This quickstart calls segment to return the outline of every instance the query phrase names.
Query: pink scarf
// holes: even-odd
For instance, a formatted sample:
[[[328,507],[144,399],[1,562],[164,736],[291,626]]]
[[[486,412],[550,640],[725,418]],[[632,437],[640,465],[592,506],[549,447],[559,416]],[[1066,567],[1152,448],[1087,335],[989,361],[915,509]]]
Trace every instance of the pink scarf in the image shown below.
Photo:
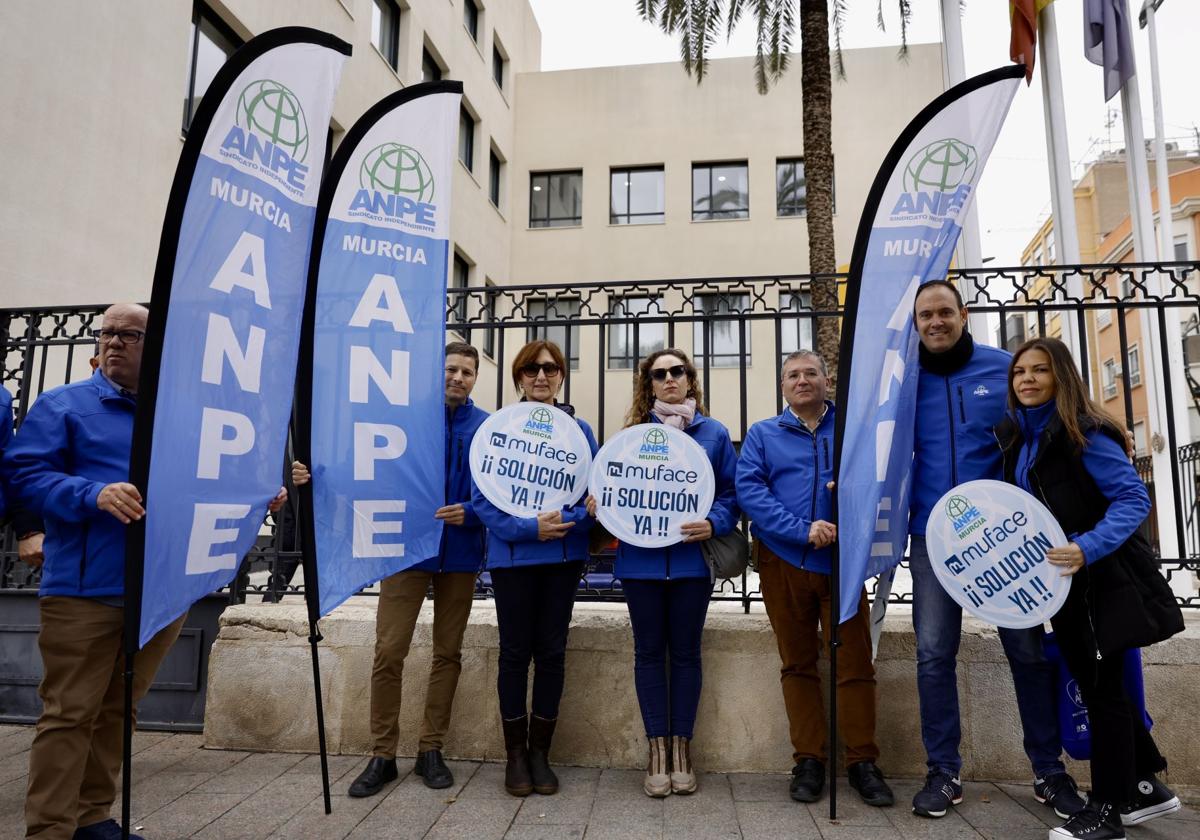
[[[652,411],[655,416],[665,424],[681,430],[685,428],[693,422],[696,411],[696,400],[687,397],[684,402],[676,404],[667,403],[660,400],[656,400]]]

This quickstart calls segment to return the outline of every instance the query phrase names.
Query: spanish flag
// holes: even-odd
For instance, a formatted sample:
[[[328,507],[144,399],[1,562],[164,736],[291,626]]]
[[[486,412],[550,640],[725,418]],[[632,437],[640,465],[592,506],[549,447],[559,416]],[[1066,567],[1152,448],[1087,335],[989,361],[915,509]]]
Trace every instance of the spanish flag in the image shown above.
[[[1038,14],[1054,0],[1010,0],[1011,35],[1010,42],[1010,57],[1013,62],[1025,65],[1027,83],[1031,82],[1035,60],[1035,50],[1038,28]]]

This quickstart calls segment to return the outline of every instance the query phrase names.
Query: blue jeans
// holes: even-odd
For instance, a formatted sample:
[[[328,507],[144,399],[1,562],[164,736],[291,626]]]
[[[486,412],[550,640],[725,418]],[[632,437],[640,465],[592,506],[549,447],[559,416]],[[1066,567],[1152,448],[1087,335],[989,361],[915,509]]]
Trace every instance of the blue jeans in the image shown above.
[[[912,535],[910,547],[910,565],[913,582],[913,620],[917,646],[917,669],[922,735],[929,770],[943,772],[958,777],[962,764],[960,752],[961,730],[956,675],[956,661],[961,634],[962,609],[942,587],[931,568],[924,537]],[[1042,646],[1043,628],[1036,627],[1025,630],[999,628],[999,636],[1010,665],[1024,736],[1024,748],[1037,778],[1064,771],[1061,755],[1061,738],[1058,724],[1056,667],[1046,659]]]
[[[702,683],[701,654],[701,638],[712,587],[710,579],[706,577],[668,580],[626,579],[622,581],[634,637],[635,657],[634,676],[636,691],[647,737],[679,736],[692,739]]]

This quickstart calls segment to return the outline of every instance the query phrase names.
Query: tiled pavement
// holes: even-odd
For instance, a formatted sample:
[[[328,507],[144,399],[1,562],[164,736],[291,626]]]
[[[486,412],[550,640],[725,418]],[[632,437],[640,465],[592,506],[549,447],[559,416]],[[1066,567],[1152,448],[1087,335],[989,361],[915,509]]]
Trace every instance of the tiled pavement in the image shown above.
[[[921,782],[909,779],[892,780],[899,805],[886,809],[867,808],[845,784],[839,788],[839,820],[831,824],[826,801],[808,807],[788,800],[786,775],[705,774],[696,795],[653,800],[642,795],[640,771],[560,767],[561,791],[557,796],[516,799],[503,792],[501,764],[452,761],[456,787],[432,792],[410,773],[377,797],[350,800],[344,792],[365,761],[359,756],[330,756],[333,814],[323,814],[318,757],[203,750],[198,735],[145,733],[135,735],[133,826],[150,840],[192,837],[208,840],[380,838],[503,840],[708,840],[712,838],[787,838],[791,840],[863,840],[886,837],[901,840],[1042,840],[1057,819],[1033,800],[1030,786],[968,782],[963,804],[941,821],[915,818],[906,806]],[[22,805],[32,728],[0,725],[0,840],[15,840],[23,835]],[[1200,837],[1200,812],[1189,809],[1130,831],[1130,840],[1195,840]]]

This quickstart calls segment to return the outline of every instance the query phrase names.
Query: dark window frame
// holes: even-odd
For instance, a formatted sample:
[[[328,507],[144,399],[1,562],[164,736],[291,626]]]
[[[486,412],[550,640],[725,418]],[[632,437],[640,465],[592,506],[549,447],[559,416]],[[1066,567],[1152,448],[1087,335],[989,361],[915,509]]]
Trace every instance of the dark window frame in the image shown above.
[[[607,326],[606,365],[609,370],[632,370],[644,356],[666,347],[667,335],[666,311],[661,304],[662,296],[642,293],[610,297],[608,311],[610,320],[629,319],[628,323],[611,323]],[[630,313],[630,301],[638,301],[637,311]],[[656,319],[647,323],[639,323],[645,318]]]
[[[466,30],[471,36],[473,41],[477,44],[479,43],[479,26],[481,9],[475,0],[464,0],[464,16],[463,23]]]
[[[187,86],[183,110],[181,130],[184,135],[188,133],[195,109],[203,92],[198,97],[195,88],[199,41],[202,24],[207,24],[220,37],[228,41],[231,48],[228,55],[242,46],[245,42],[230,25],[223,20],[204,0],[194,0],[191,21],[191,39]]]
[[[745,318],[744,343],[740,348],[736,346],[739,338],[737,316],[752,313],[754,305],[753,297],[749,291],[734,290],[697,293],[693,296],[694,311],[699,315],[707,316],[697,322],[693,334],[693,360],[697,367],[725,368],[752,367],[752,321]],[[729,329],[733,348],[730,352],[717,351],[717,330],[720,326]],[[708,352],[705,353],[704,335],[708,335]],[[721,311],[721,302],[727,303],[725,311]],[[716,304],[711,309],[707,301],[712,301]]]
[[[569,170],[550,170],[530,172],[529,213],[529,228],[573,227],[582,226],[582,169],[571,169]],[[568,176],[579,176],[579,187],[580,203],[578,216],[569,216],[555,217],[550,215],[550,203],[549,198],[552,178]],[[544,188],[547,192],[546,217],[534,217],[534,193],[539,179],[544,179]]]
[[[466,290],[470,288],[470,273],[472,265],[465,256],[455,249],[452,255],[452,269],[449,288],[457,290]],[[467,321],[467,310],[468,294],[454,295],[448,310],[453,313],[453,321],[461,325],[465,325]],[[462,326],[455,331],[464,332],[469,328]],[[462,269],[460,283],[460,268]]]
[[[776,214],[779,218],[802,217],[807,214],[807,179],[804,171],[805,159],[802,155],[797,157],[776,158],[775,181],[776,203]],[[804,180],[803,198],[793,198],[785,204],[780,191],[780,168],[786,166],[799,166]],[[836,214],[836,169],[835,169],[832,200],[834,214]]]
[[[401,12],[399,5],[395,0],[372,0],[372,15],[377,8],[383,17],[381,24],[380,43],[375,43],[372,31],[372,43],[375,48],[393,70],[399,73],[399,55]],[[390,15],[391,25],[387,24]]]
[[[465,104],[460,106],[459,134],[458,143],[458,159],[470,172],[474,172],[475,146],[475,132],[480,122],[466,109]],[[463,130],[469,127],[469,131]]]
[[[749,190],[749,168],[747,159],[737,160],[698,162],[692,162],[692,221],[718,221],[744,219],[750,218]],[[731,168],[740,166],[746,170],[746,181],[745,206],[718,210],[712,208],[713,184],[713,170],[719,167]],[[708,169],[708,192],[709,210],[700,211],[696,209],[697,197],[695,190],[695,181],[697,170]],[[730,214],[745,214],[743,215],[728,215]]]
[[[570,370],[580,370],[580,328],[577,320],[582,309],[582,299],[576,294],[548,294],[543,296],[529,298],[527,302],[527,317],[531,323],[527,327],[527,342],[541,339],[556,342],[568,358],[568,366]],[[557,324],[552,326],[540,325],[534,322],[539,319],[544,320],[569,320],[568,324]],[[550,333],[553,331],[566,331],[562,340]],[[535,305],[541,305],[541,314],[535,315],[533,311]],[[568,311],[571,303],[574,303],[574,312]]]
[[[501,172],[504,162],[499,156],[494,148],[489,147],[489,199],[493,205],[498,209],[500,208],[501,190]]]
[[[665,166],[661,164],[649,165],[614,167],[610,167],[610,225],[628,226],[665,223]],[[661,210],[649,212],[632,212],[630,199],[632,194],[631,175],[638,172],[657,172],[661,174],[663,188],[662,193],[663,205]],[[613,180],[622,173],[626,176],[625,193],[625,203],[626,213],[615,213],[613,205]],[[634,218],[646,220],[634,222]]]
[[[444,77],[445,71],[441,64],[428,47],[423,45],[422,50],[422,54],[421,75],[422,81],[440,81]],[[426,71],[431,68],[435,71],[430,78]]]
[[[481,318],[485,323],[497,321],[496,309],[500,294],[491,280],[485,278],[484,289],[481,312]],[[482,352],[494,360],[497,326],[483,327]]]
[[[492,78],[498,89],[504,92],[505,88],[504,82],[506,75],[506,70],[509,59],[503,54],[494,33],[493,38],[492,63]]]

